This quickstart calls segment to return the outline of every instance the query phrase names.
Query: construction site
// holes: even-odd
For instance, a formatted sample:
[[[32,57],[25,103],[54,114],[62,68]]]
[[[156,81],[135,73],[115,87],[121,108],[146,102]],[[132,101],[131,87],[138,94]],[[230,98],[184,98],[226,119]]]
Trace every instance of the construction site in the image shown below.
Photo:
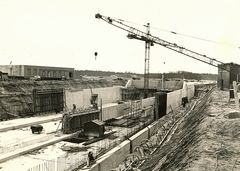
[[[60,84],[53,80],[54,86],[50,90],[45,81],[22,81],[10,80],[6,82],[2,82],[1,113],[1,120],[0,125],[1,147],[0,164],[1,170],[79,170],[83,169],[96,170],[129,170],[136,166],[143,167],[148,164],[146,158],[155,153],[153,161],[158,161],[155,157],[162,157],[158,150],[163,144],[171,136],[182,123],[184,118],[191,117],[190,113],[197,109],[192,117],[196,116],[195,113],[200,112],[209,101],[210,95],[214,90],[215,82],[206,82],[166,81],[164,92],[162,89],[161,80],[151,80],[150,78],[149,83],[150,87],[147,92],[144,88],[143,80],[130,80],[123,86],[111,86],[110,83],[101,84],[97,82],[90,82],[64,81]],[[94,157],[93,161],[89,161],[89,157],[90,151]],[[209,115],[203,116],[198,114],[197,116],[202,118]],[[173,143],[166,148],[172,148]],[[6,88],[12,84],[12,88]],[[56,88],[56,85],[63,88]],[[6,107],[11,105],[11,109]],[[192,124],[187,124],[188,128]]]
[[[240,65],[233,62],[226,63],[201,53],[162,39],[151,34],[149,22],[144,26],[146,30],[139,30],[123,19],[116,19],[96,12],[95,19],[109,26],[127,33],[127,38],[137,40],[145,44],[144,73],[138,77],[134,76],[126,78],[114,75],[106,77],[100,76],[90,77],[79,75],[75,68],[69,67],[64,67],[29,65],[0,65],[0,171],[138,171],[176,171],[180,170],[195,171],[207,170],[220,171],[240,171],[240,118],[239,93]],[[166,78],[162,73],[159,78],[152,78],[150,71],[150,50],[152,46],[159,46],[196,61],[215,67],[218,71],[216,80],[176,78]],[[95,52],[95,59],[99,53]]]

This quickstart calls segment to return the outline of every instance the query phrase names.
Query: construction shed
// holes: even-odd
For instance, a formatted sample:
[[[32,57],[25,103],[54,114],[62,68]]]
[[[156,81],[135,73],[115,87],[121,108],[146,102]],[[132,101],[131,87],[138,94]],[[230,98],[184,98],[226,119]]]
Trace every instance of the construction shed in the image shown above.
[[[219,89],[220,88],[222,90],[228,90],[233,88],[232,85],[233,81],[239,82],[240,78],[240,65],[233,63],[226,63],[224,64],[218,65],[218,79],[217,84]]]
[[[104,135],[105,129],[105,123],[99,120],[93,120],[84,124],[84,135],[88,136],[89,137],[102,137]]]

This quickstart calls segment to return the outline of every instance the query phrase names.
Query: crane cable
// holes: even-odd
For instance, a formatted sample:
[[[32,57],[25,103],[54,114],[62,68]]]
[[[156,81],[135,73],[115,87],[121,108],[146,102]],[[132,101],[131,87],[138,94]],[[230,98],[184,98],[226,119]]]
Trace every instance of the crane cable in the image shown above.
[[[151,26],[151,30],[152,29],[168,33],[181,36],[184,37],[185,37],[198,40],[207,42],[216,44],[221,45],[223,45],[223,43],[217,41],[204,38],[199,37],[197,36],[181,33],[171,30],[169,30],[153,26]],[[114,18],[111,18],[123,24],[123,22],[128,23],[139,26],[144,27],[146,27],[146,25],[144,25],[134,22],[126,20]],[[229,47],[236,48],[240,49],[240,46],[233,45],[231,44],[227,44]]]

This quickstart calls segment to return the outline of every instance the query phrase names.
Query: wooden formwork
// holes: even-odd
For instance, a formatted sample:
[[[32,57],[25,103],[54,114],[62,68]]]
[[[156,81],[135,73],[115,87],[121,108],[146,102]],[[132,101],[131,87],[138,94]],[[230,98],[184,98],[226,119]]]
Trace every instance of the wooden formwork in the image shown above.
[[[59,89],[34,89],[33,92],[33,112],[36,113],[40,113],[52,111],[59,112],[63,110],[64,106],[64,93],[63,88]]]
[[[79,131],[83,128],[84,124],[93,120],[98,119],[99,119],[100,114],[100,110],[94,110],[90,111],[73,113],[68,113],[64,114],[63,119],[63,124],[62,129],[63,127],[63,133],[71,133]]]

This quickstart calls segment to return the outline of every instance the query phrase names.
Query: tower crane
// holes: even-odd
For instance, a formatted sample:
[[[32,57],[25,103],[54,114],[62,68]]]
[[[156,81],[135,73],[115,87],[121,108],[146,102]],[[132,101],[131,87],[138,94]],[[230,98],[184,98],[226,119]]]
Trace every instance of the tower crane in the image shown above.
[[[127,32],[128,32],[127,37],[130,39],[135,39],[140,40],[145,42],[145,52],[144,83],[144,89],[148,89],[149,87],[149,71],[150,51],[150,46],[153,46],[154,43],[184,55],[212,66],[220,68],[223,70],[230,72],[230,71],[225,68],[221,67],[221,64],[225,64],[224,63],[214,58],[212,58],[203,54],[201,54],[178,45],[175,43],[170,42],[157,37],[150,34],[150,26],[149,22],[146,26],[147,30],[148,31],[144,32],[129,25],[124,22],[124,20],[111,18],[111,17],[101,15],[101,14],[97,13],[94,18],[100,19],[114,26]]]

